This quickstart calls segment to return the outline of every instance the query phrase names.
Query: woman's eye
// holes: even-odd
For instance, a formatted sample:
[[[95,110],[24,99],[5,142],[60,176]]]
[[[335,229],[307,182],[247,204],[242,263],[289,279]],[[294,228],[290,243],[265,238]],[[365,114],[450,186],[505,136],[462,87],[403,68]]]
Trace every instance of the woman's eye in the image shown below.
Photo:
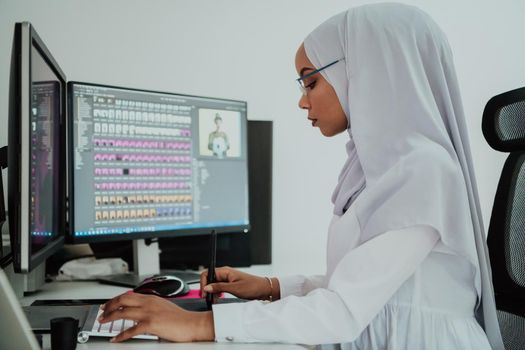
[[[311,88],[315,87],[316,81],[314,81],[306,85],[305,86],[306,89],[313,89]]]

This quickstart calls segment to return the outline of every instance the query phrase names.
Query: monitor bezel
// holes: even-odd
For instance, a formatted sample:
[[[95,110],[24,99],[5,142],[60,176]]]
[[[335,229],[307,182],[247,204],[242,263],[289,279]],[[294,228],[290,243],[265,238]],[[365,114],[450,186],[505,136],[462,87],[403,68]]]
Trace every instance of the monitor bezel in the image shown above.
[[[32,25],[28,22],[17,22],[15,26],[13,41],[12,63],[10,82],[9,120],[8,151],[8,211],[9,229],[14,271],[20,273],[25,273],[29,272],[62,247],[65,240],[66,216],[65,199],[65,173],[66,165],[65,160],[66,132],[64,123],[66,110],[66,79],[65,75]],[[59,186],[54,220],[58,225],[58,234],[56,238],[48,242],[44,248],[33,254],[30,227],[30,161],[30,123],[32,82],[32,72],[31,68],[33,47],[39,52],[43,59],[56,76],[61,84],[60,94],[59,141],[59,151],[57,155],[59,167],[56,172]]]
[[[204,235],[210,234],[213,229],[219,234],[232,233],[246,233],[251,229],[249,216],[247,217],[248,223],[244,225],[228,226],[220,226],[208,227],[147,232],[140,232],[96,235],[88,236],[75,236],[75,217],[74,180],[74,142],[73,138],[74,132],[73,109],[73,87],[76,85],[84,85],[89,86],[140,92],[164,94],[179,97],[184,97],[208,99],[240,103],[244,104],[246,111],[245,115],[246,125],[246,130],[243,141],[247,146],[247,118],[248,112],[247,101],[196,95],[184,94],[154,90],[134,88],[77,81],[69,81],[67,84],[67,107],[68,115],[66,123],[68,148],[68,155],[67,159],[68,163],[68,206],[69,210],[68,217],[68,228],[65,242],[74,244],[133,240],[140,239],[153,239],[161,237],[178,237]],[[247,197],[249,192],[249,180],[247,174],[246,191]],[[246,172],[248,175],[248,153],[246,149]],[[247,211],[249,214],[249,196],[247,199]]]

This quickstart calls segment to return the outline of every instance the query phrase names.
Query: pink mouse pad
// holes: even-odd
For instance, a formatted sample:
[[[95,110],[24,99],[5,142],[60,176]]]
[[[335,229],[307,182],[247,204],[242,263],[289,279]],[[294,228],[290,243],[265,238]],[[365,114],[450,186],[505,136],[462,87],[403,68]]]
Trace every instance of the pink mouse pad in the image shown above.
[[[178,299],[185,299],[196,298],[200,298],[202,297],[200,291],[200,289],[192,289],[186,294],[185,295],[176,297]],[[221,299],[224,295],[225,294],[221,293],[220,292],[219,296]]]

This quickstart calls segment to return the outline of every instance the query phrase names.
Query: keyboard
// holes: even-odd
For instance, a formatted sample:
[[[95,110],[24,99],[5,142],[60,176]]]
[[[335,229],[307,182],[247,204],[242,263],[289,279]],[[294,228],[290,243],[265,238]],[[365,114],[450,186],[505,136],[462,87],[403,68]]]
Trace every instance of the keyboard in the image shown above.
[[[78,342],[85,343],[91,337],[113,337],[125,330],[137,324],[135,321],[129,320],[124,320],[122,319],[100,324],[97,320],[103,312],[98,305],[93,305],[91,308],[82,331],[78,335]],[[131,338],[136,339],[158,340],[158,337],[150,334],[140,334]]]

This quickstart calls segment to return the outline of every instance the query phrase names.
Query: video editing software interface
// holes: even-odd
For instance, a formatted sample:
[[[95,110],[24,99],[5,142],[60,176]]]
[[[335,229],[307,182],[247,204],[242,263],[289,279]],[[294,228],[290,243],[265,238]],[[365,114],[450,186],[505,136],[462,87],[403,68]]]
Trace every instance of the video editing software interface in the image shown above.
[[[73,151],[74,233],[75,237],[156,232],[156,236],[162,237],[163,232],[185,229],[243,226],[249,224],[247,169],[246,102],[179,95],[76,83],[72,83],[70,89]]]
[[[55,202],[58,198],[58,188],[57,177],[53,175],[59,170],[58,158],[60,114],[60,82],[36,48],[32,47],[32,54],[31,67],[32,75],[30,125],[30,131],[22,130],[30,133],[30,201],[29,205],[32,254],[36,253],[59,235]]]

